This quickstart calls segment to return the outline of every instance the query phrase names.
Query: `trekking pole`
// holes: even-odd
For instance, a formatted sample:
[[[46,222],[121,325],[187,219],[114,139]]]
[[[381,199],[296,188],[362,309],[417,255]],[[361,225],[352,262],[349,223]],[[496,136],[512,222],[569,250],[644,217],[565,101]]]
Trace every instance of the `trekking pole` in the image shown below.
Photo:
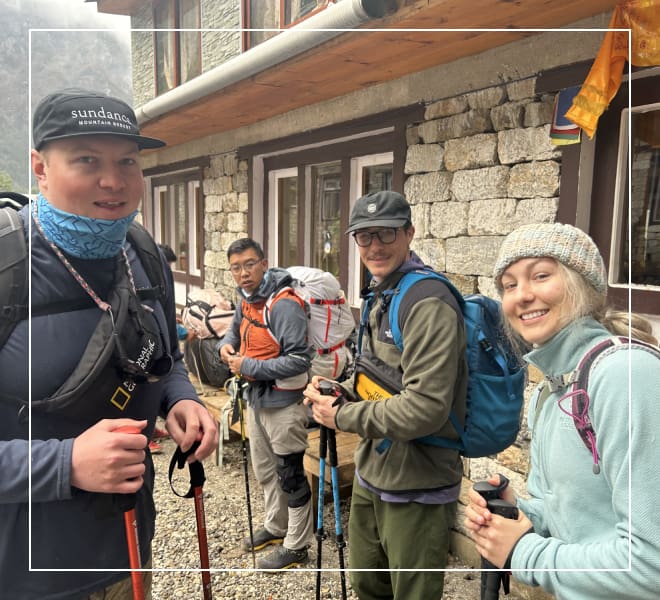
[[[344,549],[346,545],[344,540],[341,517],[338,475],[338,460],[336,444],[336,432],[332,429],[328,429],[328,436],[329,458],[331,470],[332,490],[334,507],[336,536],[339,559],[340,575],[342,595],[342,600],[346,600],[347,596],[344,560]]]
[[[248,462],[247,447],[243,409],[243,389],[248,383],[237,374],[234,378],[234,396],[238,409],[240,425],[242,448],[242,458],[244,473],[246,496],[250,542],[252,556],[253,568],[256,569],[256,556],[254,546],[254,535],[252,519],[252,510],[251,505],[249,483]]]
[[[506,488],[509,482],[509,479],[499,473],[500,483],[498,486],[493,485],[486,481],[476,482],[473,487],[487,502],[487,507],[493,514],[497,514],[507,518],[514,519],[518,519],[518,509],[512,504],[504,500],[499,497],[500,492]],[[510,590],[510,574],[501,570],[495,571],[484,570],[487,569],[497,569],[497,567],[489,561],[482,557],[481,562],[481,600],[498,600],[500,585],[507,596]]]
[[[121,494],[121,506],[125,509],[124,516],[125,531],[126,533],[133,594],[133,600],[144,600],[145,596],[142,574],[139,570],[141,569],[141,563],[136,511],[135,512],[136,494]],[[123,426],[113,430],[116,432],[136,434],[140,434],[142,430],[133,426]]]
[[[197,461],[188,464],[190,476],[190,488],[185,495],[179,494],[172,485],[172,475],[175,465],[181,470],[185,466],[187,457],[194,453],[201,443],[196,440],[188,451],[184,452],[178,446],[172,457],[169,467],[169,479],[171,488],[177,496],[185,498],[194,497],[198,542],[200,557],[200,565],[202,574],[203,592],[204,600],[212,600],[211,579],[209,561],[208,542],[204,506],[203,485],[205,481],[205,475],[202,463]]]
[[[324,499],[325,477],[325,464],[327,452],[327,437],[328,431],[326,427],[321,424],[319,434],[319,476],[318,499],[317,528],[316,532],[317,546],[317,565],[316,590],[316,600],[320,600],[321,594],[322,545],[325,537],[323,520],[324,514]]]
[[[331,476],[333,500],[335,520],[335,529],[338,553],[339,557],[340,577],[342,594],[342,600],[346,600],[347,596],[344,559],[344,549],[346,545],[344,540],[343,531],[341,520],[341,512],[339,492],[338,469],[338,459],[336,441],[336,433],[334,429],[328,428],[321,426],[321,432],[324,428],[327,432],[327,442],[329,453],[329,461],[331,469]],[[331,382],[323,379],[318,386],[322,395],[331,395],[337,397],[332,406],[340,404],[342,394],[341,389]]]

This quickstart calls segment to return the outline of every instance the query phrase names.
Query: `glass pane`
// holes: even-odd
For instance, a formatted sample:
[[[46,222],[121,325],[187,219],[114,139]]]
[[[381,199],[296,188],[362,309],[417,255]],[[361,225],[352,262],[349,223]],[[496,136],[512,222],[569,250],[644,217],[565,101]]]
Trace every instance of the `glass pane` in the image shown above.
[[[160,187],[158,193],[160,238],[165,244],[170,242],[167,230],[167,225],[170,216],[167,208],[168,204],[167,199],[167,189]]]
[[[373,192],[388,190],[391,190],[392,180],[392,164],[384,164],[366,167],[364,166],[362,176],[363,186],[362,195]]]
[[[312,11],[317,8],[319,3],[318,0],[285,0],[285,25],[288,25],[304,17]]]
[[[339,209],[340,205],[341,179],[341,163],[338,161],[311,167],[312,196],[311,201],[312,244],[311,253],[312,261],[311,266],[332,272],[335,276],[339,277],[339,255],[341,238]]]
[[[194,268],[195,272],[200,273],[204,254],[203,240],[204,212],[203,208],[202,189],[199,182],[194,182],[193,186],[194,190],[194,213],[193,218],[195,223],[196,241],[196,252]]]
[[[633,113],[631,119],[632,132],[631,139],[631,176],[630,187],[626,180],[623,216],[624,231],[622,237],[624,246],[620,250],[619,283],[627,283],[630,269],[632,284],[660,286],[660,108],[650,111]],[[632,236],[632,260],[629,260],[629,237]],[[628,204],[628,187],[631,192],[630,204]],[[630,214],[630,227],[628,220]]]
[[[172,186],[173,194],[173,204],[175,212],[174,217],[175,229],[174,234],[175,238],[173,247],[177,255],[177,261],[176,265],[177,269],[185,272],[188,268],[188,246],[186,222],[186,187],[184,183],[180,183]]]
[[[173,88],[176,84],[176,71],[174,33],[165,31],[155,31],[155,58],[157,94],[161,94]],[[164,2],[157,6],[154,11],[155,29],[171,29],[175,27],[174,15],[171,2]]]
[[[201,41],[200,32],[196,31],[183,31],[179,33],[181,83],[188,81],[201,73],[201,54],[200,47]],[[198,0],[182,0],[180,8],[180,29],[199,29],[199,11]]]
[[[279,264],[283,267],[293,266],[299,263],[298,254],[299,213],[298,200],[298,184],[297,177],[285,177],[277,179],[278,212],[280,225],[279,229],[278,244],[278,252]]]

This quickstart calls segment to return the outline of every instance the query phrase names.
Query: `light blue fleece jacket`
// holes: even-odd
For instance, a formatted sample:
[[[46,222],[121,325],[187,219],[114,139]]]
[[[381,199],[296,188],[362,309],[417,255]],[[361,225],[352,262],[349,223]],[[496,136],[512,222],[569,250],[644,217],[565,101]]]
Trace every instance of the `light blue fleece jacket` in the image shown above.
[[[530,585],[540,585],[559,600],[626,599],[640,600],[657,598],[660,579],[660,529],[658,525],[660,454],[657,443],[660,432],[660,360],[647,349],[607,349],[591,368],[588,391],[591,402],[589,413],[595,430],[601,470],[600,474],[592,473],[593,459],[580,437],[570,416],[559,410],[558,400],[566,390],[553,393],[542,405],[535,424],[535,398],[530,406],[529,423],[533,429],[528,489],[531,499],[518,499],[518,506],[533,520],[534,532],[523,537],[514,549],[511,565],[515,579]],[[524,358],[547,375],[558,375],[571,372],[589,348],[608,336],[609,332],[593,319],[587,318],[571,324]],[[571,403],[569,399],[561,404],[570,411]],[[628,388],[631,373],[631,394]]]

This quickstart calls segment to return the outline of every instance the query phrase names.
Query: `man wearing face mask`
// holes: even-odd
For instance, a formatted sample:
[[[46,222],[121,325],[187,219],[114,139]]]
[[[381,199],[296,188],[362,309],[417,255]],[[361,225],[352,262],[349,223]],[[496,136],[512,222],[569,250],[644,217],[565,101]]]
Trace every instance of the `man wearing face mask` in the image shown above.
[[[0,487],[0,584],[6,597],[26,599],[132,598],[124,514],[128,507],[135,507],[142,565],[149,569],[155,521],[153,498],[154,469],[150,454],[145,450],[158,415],[166,417],[169,433],[184,452],[199,443],[190,460],[203,460],[217,444],[217,427],[190,384],[177,344],[172,275],[156,246],[144,230],[133,225],[144,187],[138,151],[165,145],[162,141],[140,135],[133,110],[119,99],[86,90],[70,89],[46,96],[34,110],[31,164],[40,192],[36,200],[21,210],[31,254],[31,321],[20,321],[0,352],[0,380],[4,383],[0,406],[0,454],[4,471]],[[146,595],[150,598],[151,573],[142,574]]]

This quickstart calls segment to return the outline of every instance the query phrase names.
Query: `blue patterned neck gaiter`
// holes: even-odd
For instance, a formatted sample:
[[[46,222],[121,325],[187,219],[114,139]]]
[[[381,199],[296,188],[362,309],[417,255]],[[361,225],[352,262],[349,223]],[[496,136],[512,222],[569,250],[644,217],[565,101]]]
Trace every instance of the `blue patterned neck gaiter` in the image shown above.
[[[69,213],[53,207],[41,193],[37,198],[37,211],[38,217],[47,238],[67,254],[84,259],[94,259],[111,258],[119,253],[124,242],[129,227],[137,215],[137,211],[125,217],[115,220],[98,219]]]

